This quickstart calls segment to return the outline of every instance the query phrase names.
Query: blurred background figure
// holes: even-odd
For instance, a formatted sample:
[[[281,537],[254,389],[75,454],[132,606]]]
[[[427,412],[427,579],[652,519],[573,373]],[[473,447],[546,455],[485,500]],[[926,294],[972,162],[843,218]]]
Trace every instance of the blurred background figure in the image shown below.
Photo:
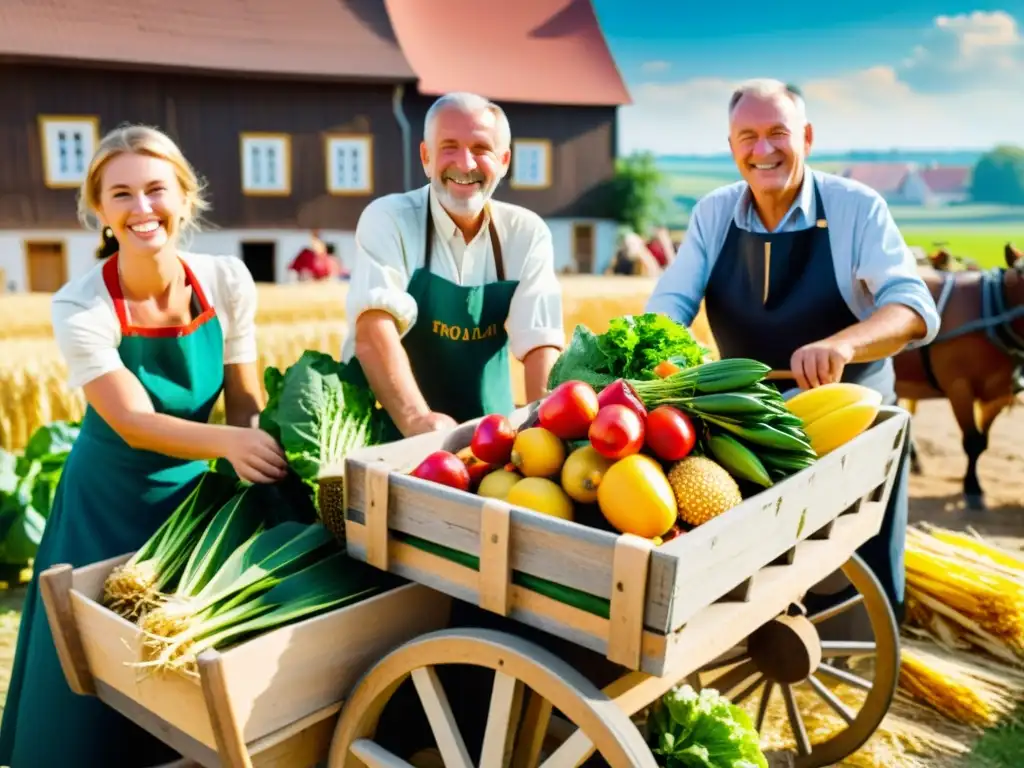
[[[300,252],[289,267],[290,271],[295,273],[299,281],[319,281],[343,277],[343,270],[331,247],[326,245],[321,238],[319,230],[312,230],[310,244]]]

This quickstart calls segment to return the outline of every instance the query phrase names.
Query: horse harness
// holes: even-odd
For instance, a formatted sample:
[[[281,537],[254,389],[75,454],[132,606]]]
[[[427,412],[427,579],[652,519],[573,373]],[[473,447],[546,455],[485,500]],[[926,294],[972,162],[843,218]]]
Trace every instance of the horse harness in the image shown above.
[[[930,351],[932,345],[984,329],[988,341],[1017,363],[1012,379],[1014,395],[1024,390],[1024,339],[1012,329],[1012,323],[1024,315],[1024,305],[1007,309],[1003,291],[1003,285],[1006,268],[996,267],[981,274],[982,314],[980,318],[955,329],[940,334],[928,345],[920,348],[923,369],[930,385],[938,392],[943,392],[934,373]],[[941,319],[951,297],[955,284],[956,273],[946,272],[943,277],[943,281],[937,305],[938,314]]]

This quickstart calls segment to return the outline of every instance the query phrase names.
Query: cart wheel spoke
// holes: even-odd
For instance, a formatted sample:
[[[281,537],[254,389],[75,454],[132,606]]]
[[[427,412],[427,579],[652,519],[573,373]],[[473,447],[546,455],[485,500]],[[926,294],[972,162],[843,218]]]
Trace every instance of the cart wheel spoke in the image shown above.
[[[812,624],[819,624],[837,616],[864,602],[864,596],[859,593],[829,608],[816,613],[809,617]]]
[[[359,739],[351,745],[350,752],[368,768],[414,768],[411,764],[398,757],[369,739]]]
[[[704,687],[716,690],[723,696],[729,698],[732,691],[752,677],[760,674],[757,666],[752,660],[748,660],[710,681]]]
[[[423,667],[412,671],[412,678],[445,765],[454,768],[474,768],[462,736],[450,707],[445,691],[432,667]]]
[[[762,731],[763,726],[775,685],[774,681],[768,680],[765,684],[763,692],[762,692],[758,709],[755,726],[758,732]]]
[[[747,651],[743,650],[714,660],[698,670],[701,673],[707,673],[731,666],[749,659],[749,655]]]
[[[523,700],[524,688],[515,678],[496,670],[481,753],[480,765],[494,766],[498,768],[506,768],[510,760],[513,740]]]
[[[866,680],[858,676],[829,664],[824,663],[819,666],[817,671],[822,674],[831,677],[847,684],[865,691],[870,691],[873,686],[872,682]]]
[[[581,730],[576,730],[571,737],[561,744],[543,763],[539,768],[576,768],[593,753],[593,745],[588,737]],[[481,768],[489,764],[481,762]]]
[[[796,703],[791,685],[783,684],[781,688],[786,707],[789,724],[796,742],[798,751],[801,756],[806,756],[811,754],[812,749],[808,735],[801,715]]]
[[[732,702],[737,705],[741,704],[755,692],[760,687],[765,683],[765,677],[759,674],[753,682],[749,686],[732,698]]]
[[[454,664],[488,670],[495,677],[489,696],[458,700],[460,721],[476,721],[473,733],[463,724],[466,740],[481,744],[480,766],[496,768],[575,768],[592,754],[611,768],[658,768],[653,755],[641,732],[615,700],[561,658],[525,639],[494,630],[479,628],[454,628],[427,633],[398,646],[366,672],[347,699],[336,726],[326,768],[410,768],[405,763],[389,760],[388,748],[404,759],[433,734],[436,762],[450,768],[473,768],[462,737],[435,672],[440,666]],[[387,731],[378,733],[387,702],[400,700],[403,713],[410,702],[416,716],[421,708],[414,698],[408,703],[398,690],[411,675],[431,728],[406,735],[401,714],[387,718]],[[472,709],[472,717],[462,717],[463,704]],[[379,742],[386,747],[366,748],[364,742]],[[364,754],[377,761],[363,760]]]
[[[808,682],[817,695],[821,698],[850,726],[856,718],[856,714],[852,711],[815,676],[813,675],[808,678]]]
[[[821,654],[822,658],[841,658],[864,655],[874,655],[876,651],[876,645],[874,642],[852,641],[821,641]]]

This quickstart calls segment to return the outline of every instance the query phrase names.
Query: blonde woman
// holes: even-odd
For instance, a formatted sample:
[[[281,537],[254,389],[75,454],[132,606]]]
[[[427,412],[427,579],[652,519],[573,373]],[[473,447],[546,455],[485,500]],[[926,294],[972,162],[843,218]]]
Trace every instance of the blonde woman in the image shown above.
[[[179,239],[205,207],[197,176],[170,138],[150,127],[130,126],[111,131],[101,142],[80,193],[80,215],[110,229],[119,251],[63,287],[52,299],[52,325],[74,389],[82,386],[88,405],[79,437],[67,461],[35,563],[36,574],[57,561],[81,566],[137,549],[192,489],[211,458],[226,458],[244,480],[273,483],[286,475],[283,451],[270,436],[251,425],[263,404],[256,363],[254,282],[243,263],[235,257],[198,255],[179,251]],[[0,737],[0,765],[21,768],[149,766],[175,759],[176,755],[152,736],[94,698],[73,695],[61,671],[35,580],[27,596]],[[223,391],[228,425],[208,424],[211,409]]]

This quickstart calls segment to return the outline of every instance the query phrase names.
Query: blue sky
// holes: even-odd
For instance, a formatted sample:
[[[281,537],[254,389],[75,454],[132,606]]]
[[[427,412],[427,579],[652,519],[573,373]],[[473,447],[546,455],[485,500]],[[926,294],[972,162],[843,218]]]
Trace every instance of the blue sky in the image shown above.
[[[819,150],[914,148],[986,148],[1000,142],[1024,144],[1024,0],[988,4],[966,0],[861,0],[857,2],[792,0],[784,4],[749,0],[687,2],[678,0],[593,0],[610,46],[635,102],[621,111],[620,150],[649,149],[662,153],[705,154],[727,151],[725,105],[734,83],[749,77],[768,76],[795,82],[804,88]]]

